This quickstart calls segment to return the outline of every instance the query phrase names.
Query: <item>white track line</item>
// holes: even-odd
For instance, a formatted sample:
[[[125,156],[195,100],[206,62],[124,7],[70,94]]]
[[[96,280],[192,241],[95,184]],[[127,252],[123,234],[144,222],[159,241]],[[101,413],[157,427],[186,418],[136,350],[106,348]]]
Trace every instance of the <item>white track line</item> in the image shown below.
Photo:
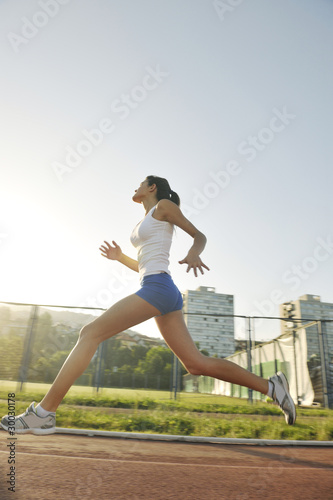
[[[139,460],[132,460],[114,459],[102,458],[70,456],[53,454],[45,454],[29,452],[17,452],[17,455],[31,455],[41,457],[46,457],[66,459],[81,460],[90,460],[106,462],[131,463],[139,464],[152,465],[174,466],[199,467],[218,468],[241,469],[263,469],[267,468],[271,471],[272,467],[256,466],[225,465],[212,464],[190,463],[164,462],[158,462]],[[290,464],[286,464],[288,465],[288,470],[297,470],[302,471],[306,470],[317,471],[319,470],[332,472],[333,468],[305,467],[294,467],[290,468]],[[8,451],[0,451],[0,453],[6,453],[8,456]]]

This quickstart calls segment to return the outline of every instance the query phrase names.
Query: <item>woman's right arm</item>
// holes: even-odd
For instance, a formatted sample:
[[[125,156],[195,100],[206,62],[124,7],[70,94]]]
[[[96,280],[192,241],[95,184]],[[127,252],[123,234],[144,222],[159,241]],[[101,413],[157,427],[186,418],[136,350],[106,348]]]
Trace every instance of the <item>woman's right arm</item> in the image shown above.
[[[134,271],[139,272],[137,259],[135,260],[122,253],[121,248],[117,245],[115,241],[112,242],[114,246],[110,245],[107,241],[104,241],[105,245],[100,246],[101,255],[109,259],[118,261],[127,267]]]

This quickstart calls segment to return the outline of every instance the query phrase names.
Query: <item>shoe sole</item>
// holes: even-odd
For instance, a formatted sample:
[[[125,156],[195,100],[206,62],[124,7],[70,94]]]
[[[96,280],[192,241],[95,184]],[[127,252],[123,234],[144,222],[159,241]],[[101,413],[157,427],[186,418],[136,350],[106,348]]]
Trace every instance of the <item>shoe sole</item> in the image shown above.
[[[285,415],[287,424],[289,425],[293,425],[296,421],[296,408],[294,403],[289,393],[289,385],[288,381],[286,377],[282,372],[279,372],[276,374],[284,388],[287,394],[289,400],[293,407],[294,411],[294,416],[289,415]]]
[[[52,434],[56,432],[56,428],[52,426],[52,428],[45,429],[35,428],[21,429],[15,430],[14,434],[27,434],[29,433],[37,435],[45,435]],[[3,430],[8,431],[8,427],[0,422],[0,424]]]

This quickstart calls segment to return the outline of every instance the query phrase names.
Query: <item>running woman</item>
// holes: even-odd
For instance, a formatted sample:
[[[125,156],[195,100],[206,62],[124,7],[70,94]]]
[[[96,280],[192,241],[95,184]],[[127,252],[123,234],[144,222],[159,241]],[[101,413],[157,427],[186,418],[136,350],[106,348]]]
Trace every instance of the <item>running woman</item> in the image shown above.
[[[77,342],[66,360],[49,391],[36,407],[33,401],[25,412],[15,418],[15,433],[49,434],[55,432],[55,412],[66,394],[76,379],[84,373],[100,343],[119,333],[153,317],[166,343],[179,359],[190,374],[208,376],[250,388],[272,398],[280,407],[288,424],[294,424],[296,417],[295,405],[290,395],[286,377],[280,372],[267,380],[260,377],[227,360],[205,356],[198,350],[189,333],[184,320],[182,310],[182,295],[172,280],[169,270],[169,254],[174,228],[178,226],[193,238],[193,243],[186,256],[178,263],[187,265],[186,272],[193,270],[195,276],[209,269],[200,258],[206,244],[206,237],[181,213],[179,195],[170,189],[167,179],[149,175],[135,191],[132,200],[143,205],[145,212],[145,216],[134,229],[131,236],[131,241],[137,251],[137,261],[125,255],[114,240],[111,245],[106,240],[100,248],[101,254],[106,258],[117,261],[139,274],[141,286],[140,290],[114,304],[99,317],[82,328]],[[14,423],[6,415],[0,422],[5,431]]]

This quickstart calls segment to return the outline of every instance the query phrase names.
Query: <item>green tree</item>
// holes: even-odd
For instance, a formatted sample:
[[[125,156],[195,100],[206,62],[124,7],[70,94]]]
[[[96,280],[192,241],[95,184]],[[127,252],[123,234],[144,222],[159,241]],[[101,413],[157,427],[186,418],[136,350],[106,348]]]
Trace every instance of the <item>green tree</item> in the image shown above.
[[[133,366],[137,366],[140,360],[143,360],[145,357],[150,348],[144,345],[137,344],[133,346],[131,350],[133,361]]]
[[[131,350],[130,348],[123,346],[121,346],[117,351],[116,359],[118,368],[124,365],[128,365],[132,366],[132,362],[133,360]]]
[[[148,373],[157,375],[160,374],[168,363],[169,363],[171,367],[172,358],[172,354],[169,349],[162,346],[157,347],[153,347],[149,349],[144,359],[145,360],[141,360],[138,366],[138,371],[142,373]]]
[[[11,328],[8,334],[1,337],[0,350],[0,379],[7,380],[17,380],[23,354],[24,337],[19,329]]]
[[[29,372],[29,380],[37,382],[52,383],[55,378],[68,355],[68,351],[57,351],[51,356],[47,358],[42,356],[37,360],[33,367]]]

